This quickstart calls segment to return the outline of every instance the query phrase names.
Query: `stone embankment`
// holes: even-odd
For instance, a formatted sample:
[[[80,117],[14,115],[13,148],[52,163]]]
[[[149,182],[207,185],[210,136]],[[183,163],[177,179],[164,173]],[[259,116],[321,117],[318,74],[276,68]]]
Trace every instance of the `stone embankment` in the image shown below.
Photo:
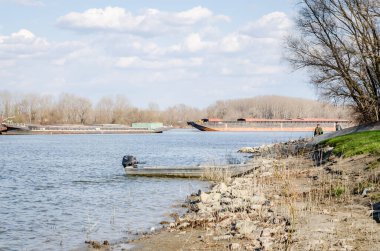
[[[346,159],[330,156],[327,161],[318,163],[311,160],[316,149],[306,150],[307,139],[241,150],[254,155],[253,164],[258,167],[253,173],[234,178],[225,176],[214,182],[212,188],[206,192],[201,191],[188,197],[185,205],[189,211],[182,216],[173,214],[174,222],[163,222],[163,230],[131,242],[135,250],[288,250],[380,250],[380,223],[379,213],[380,187],[380,156],[365,155]]]
[[[312,140],[310,139],[300,139],[298,140],[293,140],[286,142],[277,143],[271,144],[255,147],[244,147],[238,150],[238,152],[243,153],[247,153],[252,154],[252,157],[257,157],[257,156],[269,158],[275,158],[292,156],[302,154],[306,150],[305,146]]]
[[[264,177],[274,175],[271,171],[273,164],[273,160],[266,160],[262,159],[260,167],[255,174],[251,174],[228,181],[219,183],[212,188],[209,192],[203,192],[189,196],[188,200],[189,212],[182,217],[177,218],[175,222],[170,224],[168,228],[176,230],[182,230],[199,227],[204,228],[212,233],[212,241],[219,241],[230,242],[227,246],[231,249],[246,249],[248,250],[277,248],[282,247],[287,243],[291,229],[290,220],[287,218],[274,212],[272,199],[262,192],[261,186],[257,181],[257,177]],[[241,244],[241,240],[247,241]]]

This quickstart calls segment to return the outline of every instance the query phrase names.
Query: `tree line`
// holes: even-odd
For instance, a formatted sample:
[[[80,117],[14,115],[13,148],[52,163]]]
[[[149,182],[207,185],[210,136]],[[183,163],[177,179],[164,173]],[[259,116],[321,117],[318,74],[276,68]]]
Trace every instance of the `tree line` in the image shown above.
[[[39,94],[26,94],[14,93],[7,91],[0,91],[0,117],[5,118],[10,118],[15,122],[21,123],[42,124],[130,124],[134,122],[162,122],[167,125],[181,126],[185,126],[187,121],[196,120],[207,117],[219,118],[229,120],[233,120],[250,117],[257,118],[295,118],[299,117],[306,118],[316,117],[321,118],[349,118],[350,111],[347,107],[335,106],[311,100],[278,96],[262,96],[244,99],[226,100],[217,101],[213,104],[203,109],[192,107],[182,104],[175,105],[161,110],[157,104],[151,103],[148,107],[144,109],[133,106],[129,101],[127,97],[121,95],[109,96],[105,96],[95,103],[87,98],[72,94],[64,93],[56,97],[51,95]]]

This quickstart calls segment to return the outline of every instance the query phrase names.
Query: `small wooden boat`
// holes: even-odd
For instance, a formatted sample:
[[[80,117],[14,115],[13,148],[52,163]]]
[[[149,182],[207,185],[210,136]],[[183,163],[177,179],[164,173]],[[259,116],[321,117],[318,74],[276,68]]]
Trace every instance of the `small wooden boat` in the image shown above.
[[[130,167],[125,167],[125,174],[132,176],[159,177],[191,178],[214,179],[225,177],[233,177],[242,175],[250,172],[256,169],[258,166],[252,163],[247,164],[224,165],[210,166],[195,166],[169,167],[165,166],[145,167],[136,168]]]

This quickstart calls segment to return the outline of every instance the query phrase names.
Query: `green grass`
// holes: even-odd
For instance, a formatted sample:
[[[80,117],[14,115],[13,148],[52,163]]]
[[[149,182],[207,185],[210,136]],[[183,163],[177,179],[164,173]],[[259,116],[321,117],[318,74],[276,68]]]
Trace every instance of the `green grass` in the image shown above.
[[[375,154],[380,155],[380,131],[365,131],[367,132],[362,132],[341,136],[326,140],[320,143],[323,145],[328,145],[334,147],[333,153],[336,155],[341,155],[345,157],[349,157],[362,154]]]
[[[368,170],[372,170],[376,169],[380,167],[380,158],[377,158],[379,159],[373,161],[369,163],[367,168]]]
[[[344,194],[345,191],[344,187],[338,186],[334,187],[332,189],[332,195],[336,197],[340,197],[343,193]]]
[[[370,194],[370,196],[369,196],[371,200],[376,201],[380,200],[380,193],[373,193],[375,194]]]

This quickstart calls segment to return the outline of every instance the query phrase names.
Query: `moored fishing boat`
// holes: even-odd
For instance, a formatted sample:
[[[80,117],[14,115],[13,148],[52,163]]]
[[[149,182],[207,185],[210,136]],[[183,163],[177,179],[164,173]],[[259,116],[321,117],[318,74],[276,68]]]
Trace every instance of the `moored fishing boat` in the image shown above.
[[[350,120],[338,119],[314,118],[281,119],[266,119],[246,118],[242,118],[235,121],[224,121],[220,119],[211,118],[209,119],[203,119],[195,122],[193,121],[188,122],[188,126],[189,125],[201,131],[216,131],[239,132],[269,131],[307,132],[308,131],[313,132],[317,124],[321,126],[325,132],[335,131],[337,124],[344,128],[348,127],[350,123]]]
[[[145,167],[137,167],[139,168],[128,166],[124,168],[126,174],[132,176],[159,177],[191,178],[197,178],[212,179],[216,176],[231,177],[238,176],[249,172],[258,167],[254,164],[251,163],[247,164],[216,165],[210,166],[195,166],[169,167],[165,166]]]

